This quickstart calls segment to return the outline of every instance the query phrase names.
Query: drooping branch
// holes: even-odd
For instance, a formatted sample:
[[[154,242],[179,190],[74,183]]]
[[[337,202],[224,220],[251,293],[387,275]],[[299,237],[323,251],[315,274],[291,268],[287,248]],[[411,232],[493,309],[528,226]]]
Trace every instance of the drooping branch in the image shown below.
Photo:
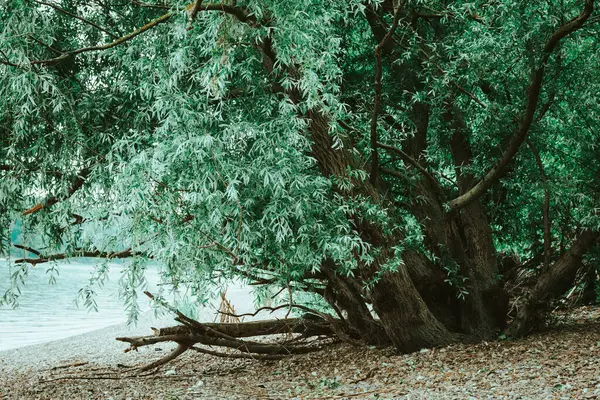
[[[465,193],[454,199],[448,203],[449,209],[456,210],[463,208],[483,195],[496,181],[502,177],[508,165],[512,160],[529,133],[530,128],[533,122],[539,99],[545,71],[546,64],[560,40],[579,29],[591,15],[594,9],[594,0],[585,0],[585,4],[584,9],[581,14],[563,25],[554,32],[546,44],[543,50],[544,54],[537,68],[533,70],[531,81],[528,91],[527,102],[519,125],[517,131],[510,140],[508,146],[503,153],[500,158],[487,174],[474,186]]]

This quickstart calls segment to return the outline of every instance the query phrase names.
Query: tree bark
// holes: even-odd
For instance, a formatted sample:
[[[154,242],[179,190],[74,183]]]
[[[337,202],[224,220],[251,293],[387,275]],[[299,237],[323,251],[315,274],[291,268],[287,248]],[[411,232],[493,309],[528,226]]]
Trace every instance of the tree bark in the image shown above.
[[[565,292],[572,283],[576,273],[581,264],[581,260],[583,256],[597,241],[600,237],[600,233],[595,231],[585,230],[573,243],[568,251],[563,254],[560,258],[540,275],[535,285],[529,294],[519,307],[515,318],[508,328],[507,333],[510,336],[517,337],[525,335],[532,331],[542,328],[545,322],[544,318],[546,314],[549,302],[552,298]]]
[[[371,224],[361,216],[350,216],[355,222],[355,227],[363,239],[382,252],[372,265],[360,265],[359,270],[361,278],[366,281],[377,277],[370,291],[373,309],[379,318],[388,338],[399,351],[406,352],[417,350],[421,348],[447,344],[457,339],[436,318],[429,309],[412,282],[405,266],[400,266],[397,271],[380,274],[381,268],[390,257],[398,257],[390,250],[396,238],[386,237],[378,226]],[[328,119],[314,111],[309,113],[311,120],[309,128],[313,144],[313,154],[324,176],[345,176],[348,167],[355,165],[354,157],[344,148],[336,150],[333,146],[333,140],[329,133]],[[376,187],[368,181],[353,181],[354,189],[348,195],[360,194],[368,197],[375,203],[380,203],[382,200]]]
[[[477,199],[458,211],[450,214],[450,218],[458,234],[455,241],[462,247],[459,260],[463,265],[464,274],[468,279],[467,285],[470,292],[461,306],[461,326],[463,332],[481,339],[490,339],[494,337],[498,330],[504,327],[508,310],[508,294],[502,294],[502,289],[497,286],[496,279],[498,269],[495,249],[493,244],[492,233],[487,215],[481,202]],[[449,124],[452,131],[451,148],[460,194],[466,192],[476,180],[474,176],[464,169],[472,164],[472,153],[467,137],[469,129],[460,110],[453,103],[453,98],[446,100],[444,118]]]

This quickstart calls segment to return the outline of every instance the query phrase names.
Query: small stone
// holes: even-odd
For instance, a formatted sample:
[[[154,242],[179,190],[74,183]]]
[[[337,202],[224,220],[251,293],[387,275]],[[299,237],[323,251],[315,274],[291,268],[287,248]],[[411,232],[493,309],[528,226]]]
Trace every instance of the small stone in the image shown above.
[[[174,375],[176,375],[176,370],[174,369],[170,369],[172,370],[167,370],[165,373],[165,375],[169,376]]]
[[[203,384],[205,383],[201,380],[198,380],[195,384],[194,386],[198,386],[197,387],[205,385]]]

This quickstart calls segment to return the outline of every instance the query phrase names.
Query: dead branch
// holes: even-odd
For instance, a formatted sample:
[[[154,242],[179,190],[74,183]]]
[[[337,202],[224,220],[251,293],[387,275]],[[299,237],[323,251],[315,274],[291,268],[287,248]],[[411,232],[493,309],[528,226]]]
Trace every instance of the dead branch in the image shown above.
[[[269,343],[239,339],[243,337],[261,336],[283,334],[299,334],[304,338],[324,335],[332,337],[341,335],[346,336],[339,330],[343,322],[324,314],[325,319],[314,320],[297,318],[236,323],[202,323],[186,316],[163,300],[156,297],[148,292],[144,292],[147,296],[177,315],[176,319],[181,325],[159,329],[153,328],[154,334],[149,336],[127,337],[119,337],[115,339],[131,345],[125,352],[136,350],[140,347],[165,342],[174,342],[179,345],[175,350],[166,356],[146,366],[142,367],[141,372],[157,368],[171,361],[189,349],[203,353],[219,356],[234,358],[248,358],[266,360],[278,359],[293,354],[302,354],[319,350],[323,347],[319,344],[300,344],[296,342],[288,341]],[[197,347],[196,344],[234,349],[236,353],[229,354]],[[297,308],[309,309],[303,306]]]

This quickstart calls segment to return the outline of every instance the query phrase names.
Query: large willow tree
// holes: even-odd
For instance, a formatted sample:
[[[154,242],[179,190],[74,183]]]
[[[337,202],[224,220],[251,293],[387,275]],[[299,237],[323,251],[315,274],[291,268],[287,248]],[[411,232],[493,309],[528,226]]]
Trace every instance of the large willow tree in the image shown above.
[[[5,0],[0,9],[0,225],[2,252],[11,258],[13,284],[2,300],[14,303],[22,278],[32,266],[74,257],[130,258],[124,284],[126,298],[133,300],[149,260],[160,265],[163,279],[174,286],[187,284],[200,293],[212,279],[239,277],[253,284],[283,288],[303,299],[322,300],[339,324],[335,331],[370,344],[392,344],[402,352],[464,339],[480,340],[494,337],[506,325],[509,297],[503,285],[514,270],[527,269],[533,277],[515,309],[507,333],[516,337],[541,326],[549,302],[569,289],[578,270],[592,267],[600,230],[600,102],[600,17],[592,0],[499,1],[377,0],[239,0],[151,3],[104,0]],[[92,280],[101,281],[107,264],[99,263]],[[10,237],[17,222],[23,234],[17,244]],[[15,245],[24,256],[14,259]]]

